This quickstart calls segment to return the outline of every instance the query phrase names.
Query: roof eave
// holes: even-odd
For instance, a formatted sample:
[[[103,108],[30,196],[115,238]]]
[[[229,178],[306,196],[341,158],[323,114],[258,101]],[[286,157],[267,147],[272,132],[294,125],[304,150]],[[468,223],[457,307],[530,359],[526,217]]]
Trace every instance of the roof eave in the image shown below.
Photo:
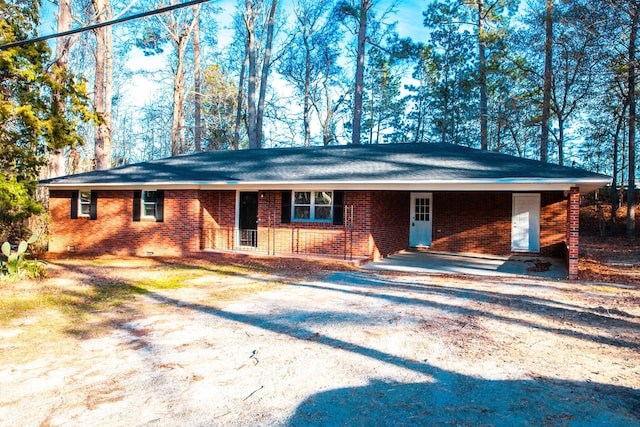
[[[140,189],[144,188],[169,190],[174,189],[223,190],[249,189],[260,190],[281,190],[302,188],[311,190],[322,189],[347,190],[382,190],[405,191],[566,191],[573,187],[579,187],[581,193],[588,193],[609,184],[611,180],[603,178],[561,179],[537,178],[505,178],[496,180],[486,179],[437,181],[439,180],[376,180],[354,181],[317,180],[287,181],[185,181],[113,183],[57,183],[39,184],[52,190],[81,190],[88,189],[119,190]]]

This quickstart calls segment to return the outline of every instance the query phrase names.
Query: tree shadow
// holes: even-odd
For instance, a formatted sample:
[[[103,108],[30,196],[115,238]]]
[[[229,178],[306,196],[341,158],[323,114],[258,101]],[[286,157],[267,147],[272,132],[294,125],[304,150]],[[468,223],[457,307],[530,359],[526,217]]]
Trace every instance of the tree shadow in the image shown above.
[[[298,405],[287,423],[292,426],[323,425],[591,425],[640,425],[640,389],[583,381],[570,381],[538,376],[515,380],[486,379],[450,371],[423,361],[411,359],[363,345],[354,340],[335,338],[310,327],[328,319],[339,322],[367,320],[366,314],[349,316],[334,309],[330,311],[290,309],[258,314],[232,311],[185,300],[140,288],[130,283],[123,283],[128,292],[142,294],[162,304],[205,314],[220,319],[247,325],[292,338],[363,357],[428,376],[430,382],[410,383],[376,380],[365,386],[334,389],[311,395]],[[543,328],[539,324],[491,313],[491,305],[500,305],[524,312],[538,313],[547,311],[555,316],[568,315],[578,311],[580,307],[557,305],[544,298],[519,296],[488,291],[411,283],[396,283],[365,275],[357,276],[364,284],[345,272],[342,281],[295,285],[326,291],[338,291],[353,295],[377,298],[404,306],[423,305],[462,315],[490,317],[501,321],[516,323],[526,327],[603,343],[624,348],[637,348],[637,342],[604,337],[595,337],[563,327]],[[454,300],[473,300],[491,304],[482,310],[446,303],[409,296],[409,292],[429,294]],[[607,317],[596,310],[583,320],[585,324],[595,322],[611,328],[616,326],[632,328],[635,323],[618,318],[615,325],[607,324]],[[96,277],[84,271],[86,284],[95,283]],[[148,345],[143,339],[138,350],[145,351]],[[113,327],[131,331],[125,323]]]
[[[525,380],[489,380],[433,369],[435,382],[408,383],[373,381],[368,386],[336,389],[312,395],[300,404],[289,421],[289,426],[356,426],[360,425],[393,426],[421,426],[442,425],[465,426],[494,425],[548,425],[552,426],[575,425],[628,426],[640,422],[640,393],[633,389],[602,384],[556,380],[542,377]]]
[[[569,327],[565,325],[574,324],[592,328],[600,326],[607,329],[620,328],[631,330],[638,327],[637,317],[619,310],[620,318],[614,317],[612,312],[607,313],[599,307],[592,309],[520,294],[511,294],[478,289],[416,283],[395,283],[385,280],[346,273],[339,273],[322,282],[296,284],[294,285],[322,290],[329,290],[348,294],[365,296],[384,300],[403,305],[427,306],[447,312],[470,316],[489,317],[493,319],[566,336],[623,348],[636,349],[640,348],[640,342],[630,337],[626,339],[619,335],[612,336],[589,334],[575,327]],[[531,319],[518,317],[514,315],[500,314],[489,307],[478,309],[458,304],[442,302],[440,295],[452,300],[461,300],[476,301],[499,308],[506,308],[517,313],[535,314],[545,318],[554,320],[554,326]],[[435,298],[418,298],[402,295],[401,291],[430,295]],[[380,288],[379,292],[371,292],[370,288]]]
[[[300,404],[289,421],[290,426],[399,425],[615,425],[625,426],[640,422],[640,390],[600,383],[560,380],[540,376],[522,380],[494,380],[475,377],[449,371],[421,361],[406,358],[338,338],[331,337],[304,327],[304,323],[312,323],[322,317],[316,311],[311,318],[299,311],[260,315],[232,312],[200,304],[188,303],[152,292],[146,295],[163,303],[208,314],[223,319],[248,325],[294,338],[362,356],[430,376],[434,382],[408,383],[373,381],[369,386],[338,389],[314,394]]]

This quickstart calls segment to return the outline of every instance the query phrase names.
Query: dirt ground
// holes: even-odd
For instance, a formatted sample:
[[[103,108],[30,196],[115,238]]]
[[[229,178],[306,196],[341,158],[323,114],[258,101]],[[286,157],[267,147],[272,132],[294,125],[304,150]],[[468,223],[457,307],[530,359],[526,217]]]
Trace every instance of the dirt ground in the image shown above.
[[[113,426],[162,425],[226,426],[387,425],[549,425],[640,425],[640,289],[624,283],[545,281],[523,277],[497,279],[364,273],[342,263],[256,258],[216,258],[189,262],[146,259],[113,260],[51,259],[52,276],[42,282],[11,285],[28,291],[30,286],[75,301],[83,295],[81,311],[61,310],[42,302],[41,309],[24,316],[13,316],[0,330],[0,426],[108,425]],[[192,268],[199,272],[176,287],[170,283],[144,288],[146,280],[162,276],[189,277]],[[115,285],[120,294],[110,293],[108,306],[101,289]]]

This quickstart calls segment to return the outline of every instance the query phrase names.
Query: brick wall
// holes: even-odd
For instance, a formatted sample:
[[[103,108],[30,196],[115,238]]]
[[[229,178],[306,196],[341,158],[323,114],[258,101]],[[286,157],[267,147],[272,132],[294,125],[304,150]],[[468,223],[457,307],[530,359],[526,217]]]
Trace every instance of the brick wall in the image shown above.
[[[372,252],[372,241],[369,230],[369,216],[370,196],[369,192],[345,192],[344,204],[349,208],[353,207],[353,215],[349,210],[345,219],[345,225],[335,225],[331,222],[315,222],[293,221],[284,225],[281,220],[282,191],[259,191],[258,206],[258,249],[263,252],[280,253],[299,253],[323,255],[339,257],[369,257]]]
[[[70,219],[71,191],[51,191],[49,209],[51,217],[49,251],[58,253],[67,252],[69,247],[73,247],[75,252],[95,254],[106,253],[137,255],[156,255],[173,256],[196,252],[200,247],[200,229],[199,224],[200,206],[196,191],[165,191],[164,206],[164,222],[157,222],[143,219],[138,222],[133,221],[133,191],[99,191],[97,202],[97,220],[91,220],[85,217]]]
[[[232,248],[234,244],[233,238],[233,234],[227,231],[222,233],[218,229],[229,230],[235,227],[236,191],[199,191],[201,212],[202,235],[200,249],[225,249]]]
[[[450,192],[435,192],[433,196],[433,218],[432,249],[437,251],[454,252],[465,252],[502,255],[511,254],[511,227],[512,197],[511,193]]]
[[[579,264],[579,223],[580,195],[579,188],[573,186],[570,190],[567,203],[566,226],[566,253],[569,279],[575,280],[578,278]]]
[[[345,194],[345,199],[344,203],[347,208],[345,215],[345,223],[346,229],[349,234],[349,241],[351,246],[348,251],[355,257],[359,257],[374,258],[376,253],[374,240],[371,234],[372,222],[371,224],[372,212],[372,192],[368,191],[347,191]]]
[[[562,192],[541,193],[541,212],[540,249],[541,255],[546,256],[560,257],[564,256],[565,246],[564,242],[566,233],[567,199]]]
[[[377,191],[372,193],[371,226],[371,233],[373,240],[373,251],[372,258],[378,258],[386,256],[407,248],[409,244],[410,192],[387,192]]]
[[[235,247],[234,235],[236,212],[236,191],[165,190],[164,222],[133,221],[133,191],[98,191],[96,221],[86,218],[70,219],[70,191],[51,191],[50,204],[51,224],[50,252],[65,252],[72,245],[76,252],[169,255],[186,254],[207,248],[230,249]],[[338,256],[378,258],[408,248],[410,192],[358,191],[345,191],[344,205],[348,207],[344,225],[319,222],[303,222],[281,223],[281,191],[261,191],[259,196],[258,225],[258,250],[270,253],[303,253]],[[512,194],[507,192],[486,193],[472,192],[434,192],[433,197],[433,250],[453,252],[470,252],[507,255],[511,253]],[[566,245],[577,248],[577,236],[567,234],[566,225],[575,222],[568,217],[567,201],[561,192],[541,194],[541,255],[561,255]],[[213,229],[228,230],[217,234]]]
[[[433,236],[432,249],[439,251],[480,253],[484,254],[511,255],[512,192],[481,193],[477,192],[434,192]],[[546,256],[561,256],[564,247],[566,214],[566,201],[562,192],[541,193],[540,232],[540,254]]]

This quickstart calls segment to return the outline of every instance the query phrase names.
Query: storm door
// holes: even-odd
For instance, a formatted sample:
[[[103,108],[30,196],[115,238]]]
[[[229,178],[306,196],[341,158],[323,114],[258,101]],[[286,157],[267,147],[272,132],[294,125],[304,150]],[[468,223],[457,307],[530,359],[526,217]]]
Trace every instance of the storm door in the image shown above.
[[[410,242],[410,247],[430,247],[432,242],[432,193],[411,193]]]
[[[258,241],[257,219],[258,217],[258,192],[239,192],[239,245],[242,246],[257,247]]]

